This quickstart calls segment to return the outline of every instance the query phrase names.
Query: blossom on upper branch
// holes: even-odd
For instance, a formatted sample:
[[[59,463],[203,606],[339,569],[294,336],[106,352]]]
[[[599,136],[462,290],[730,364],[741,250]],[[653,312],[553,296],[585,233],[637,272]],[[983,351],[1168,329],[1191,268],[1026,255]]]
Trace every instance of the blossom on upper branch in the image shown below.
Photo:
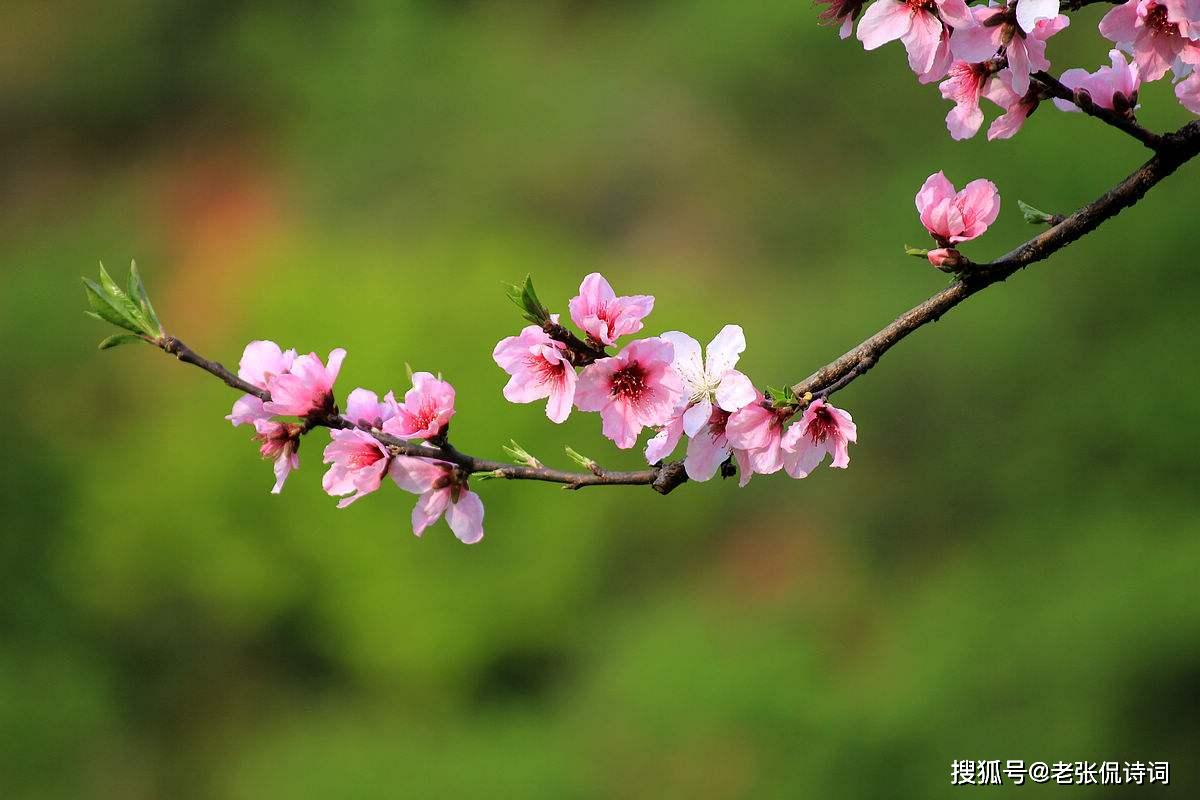
[[[1037,87],[1031,88],[1023,94],[1018,94],[1013,88],[1013,78],[1010,70],[1005,69],[993,77],[985,89],[984,96],[989,100],[1004,109],[1005,113],[995,119],[989,127],[987,136],[989,140],[1010,138],[1022,127],[1025,121],[1036,109],[1040,101],[1040,94]]]
[[[455,391],[452,385],[427,372],[417,372],[412,375],[413,388],[406,392],[403,404],[396,404],[393,399],[394,413],[383,424],[382,428],[384,432],[403,439],[429,439],[441,435],[455,413]]]
[[[982,123],[984,118],[980,105],[985,86],[993,72],[986,63],[978,63],[974,64],[963,61],[956,61],[950,68],[948,78],[939,85],[943,98],[954,101],[956,106],[947,113],[946,121],[947,127],[952,137],[957,140],[967,139],[975,135]]]
[[[549,336],[540,326],[531,325],[524,328],[518,336],[507,337],[499,342],[492,353],[495,362],[512,376],[503,390],[504,397],[512,403],[527,403],[549,397],[546,407],[547,418],[556,423],[561,423],[569,416],[574,399],[576,384],[576,373],[566,354],[566,346]],[[551,320],[557,323],[558,315],[552,315]]]
[[[1015,13],[1015,19],[1021,30],[1027,33],[1033,33],[1039,21],[1056,19],[1060,14],[1060,0],[1018,0]]]
[[[584,369],[578,376],[575,403],[581,411],[599,411],[602,419],[602,433],[623,449],[633,447],[643,427],[664,425],[685,399],[683,381],[671,366],[674,350],[670,342],[661,338],[653,337],[632,342],[616,356],[598,360]]]
[[[1000,206],[1000,198],[994,183],[984,179],[978,179],[967,184],[962,191],[956,193],[954,187],[940,170],[926,180],[916,197],[916,204],[922,224],[938,243],[943,247],[973,239],[983,234],[991,223],[997,218]]]
[[[782,440],[782,447],[784,451],[784,467],[787,473],[795,478],[804,478],[818,466],[828,453],[832,458],[830,466],[836,468],[847,468],[849,463],[848,444],[856,441],[856,426],[848,413],[831,405],[823,399],[816,399],[809,404],[798,422],[789,427]]]
[[[1102,66],[1094,74],[1082,69],[1071,69],[1064,72],[1059,81],[1074,91],[1085,90],[1095,105],[1110,110],[1127,110],[1137,106],[1137,95],[1141,84],[1138,63],[1129,63],[1122,52],[1114,48],[1110,53],[1111,66]],[[1078,106],[1071,101],[1055,98],[1054,103],[1061,110],[1071,112],[1079,111]]]
[[[1200,10],[1200,4],[1192,0],[1130,0],[1105,14],[1099,25],[1101,34],[1132,54],[1140,72],[1141,81],[1156,81],[1172,69],[1177,77],[1185,76],[1193,65],[1200,64]]]
[[[378,489],[389,464],[389,453],[381,443],[367,432],[355,429],[331,430],[331,443],[324,449],[324,463],[332,464],[322,480],[323,489],[331,496],[351,495],[338,501],[338,508],[343,508],[365,495]]]
[[[873,50],[890,41],[901,40],[907,51],[910,68],[925,82],[936,80],[944,74],[950,63],[948,41],[949,30],[975,25],[974,20],[964,0],[877,0],[863,16],[858,25],[857,35],[866,50]]]
[[[467,544],[478,543],[484,536],[483,526],[484,508],[481,499],[468,488],[466,477],[460,474],[452,464],[434,459],[397,456],[392,460],[389,473],[397,485],[404,490],[420,495],[412,513],[413,534],[421,536],[425,529],[444,515],[448,524],[458,539]]]
[[[815,0],[815,5],[827,5],[826,9],[819,14],[819,19],[824,23],[832,24],[840,22],[839,36],[843,39],[848,38],[852,32],[854,20],[858,17],[866,0]]]
[[[327,367],[315,353],[295,357],[286,373],[273,375],[267,379],[267,387],[272,399],[264,404],[265,411],[272,415],[295,416],[305,416],[314,412],[328,413],[336,407],[332,390],[346,354],[345,349],[337,348],[330,352]]]
[[[1044,17],[1035,15],[1028,28],[1018,24],[1022,5],[1032,0],[1022,0],[1015,17],[1006,9],[994,6],[986,7],[973,7],[971,11],[976,23],[972,26],[956,28],[951,38],[951,48],[956,58],[971,63],[985,62],[997,56],[1002,47],[1011,73],[1012,90],[1022,96],[1028,91],[1031,72],[1049,69],[1051,63],[1045,58],[1046,40],[1070,25],[1070,19],[1064,15],[1057,14],[1057,2],[1045,5],[1037,13],[1043,13],[1053,6],[1056,15]]]
[[[642,319],[651,313],[654,303],[654,297],[645,295],[625,296],[618,297],[604,277],[598,273],[592,273],[585,277],[580,286],[580,294],[569,301],[568,307],[572,321],[587,334],[591,340],[604,346],[612,345],[621,336],[636,333],[643,328]]]

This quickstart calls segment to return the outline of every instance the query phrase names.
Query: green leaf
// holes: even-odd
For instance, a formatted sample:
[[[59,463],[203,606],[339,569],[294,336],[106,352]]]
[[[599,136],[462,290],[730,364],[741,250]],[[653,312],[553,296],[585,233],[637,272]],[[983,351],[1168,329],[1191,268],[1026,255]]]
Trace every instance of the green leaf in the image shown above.
[[[1042,211],[1018,199],[1017,204],[1021,211],[1026,222],[1032,224],[1056,224],[1055,216]]]
[[[904,250],[906,255],[924,258],[928,256],[929,251],[928,249],[916,248],[905,245]]]
[[[162,326],[150,301],[135,261],[131,261],[128,289],[129,296],[139,305],[144,317],[150,324],[157,336],[162,336]]]
[[[766,387],[765,394],[770,403],[777,407],[789,406],[795,404],[795,399],[790,387],[786,387],[782,389],[771,387]]]
[[[97,283],[87,278],[83,278],[89,303],[95,314],[112,324],[135,333],[143,333],[144,329],[139,324],[137,320],[130,318],[125,310]]]
[[[100,270],[101,285],[116,306],[125,311],[126,315],[143,329],[148,329],[148,324],[140,308],[111,277],[101,262]]]
[[[527,275],[521,285],[511,284],[503,284],[506,295],[522,312],[523,318],[535,324],[542,324],[548,320],[550,316],[549,310],[543,305],[537,295],[532,283],[531,276]]]
[[[98,349],[103,350],[109,349],[126,344],[145,341],[142,336],[133,334],[116,334],[106,338],[99,344]]]

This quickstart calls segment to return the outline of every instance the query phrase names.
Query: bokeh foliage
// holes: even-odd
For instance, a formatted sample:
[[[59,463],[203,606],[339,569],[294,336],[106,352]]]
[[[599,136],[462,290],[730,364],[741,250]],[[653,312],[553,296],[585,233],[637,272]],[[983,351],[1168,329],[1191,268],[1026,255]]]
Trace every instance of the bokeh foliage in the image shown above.
[[[4,375],[9,376],[0,591],[0,795],[6,798],[539,797],[958,797],[948,778],[952,758],[1170,760],[1184,792],[1200,738],[1194,692],[1200,665],[1195,435],[1196,165],[1189,165],[1135,208],[1047,263],[990,290],[903,345],[841,396],[862,432],[848,472],[684,486],[665,499],[643,488],[565,492],[539,484],[480,483],[488,538],[464,548],[441,525],[416,541],[407,522],[413,498],[393,489],[339,512],[320,489],[320,433],[304,443],[301,468],[279,498],[245,433],[221,420],[235,396],[217,381],[138,345],[97,354],[102,328],[82,315],[78,276],[136,256],[165,327],[205,354],[234,364],[246,340],[266,337],[307,350],[349,349],[340,387],[404,388],[404,364],[442,372],[459,390],[454,439],[466,451],[498,458],[510,436],[547,462],[566,467],[565,443],[614,468],[640,462],[601,439],[594,414],[552,427],[537,407],[504,404],[490,348],[522,324],[500,286],[532,272],[544,302],[561,311],[584,273],[601,269],[621,292],[657,295],[651,330],[685,329],[704,342],[726,322],[741,322],[751,343],[742,365],[761,385],[796,381],[943,284],[945,277],[900,250],[922,240],[911,197],[929,172],[997,181],[1006,205],[992,233],[963,250],[985,260],[1029,236],[1015,200],[1062,212],[1090,200],[1141,162],[1141,147],[1092,120],[1044,107],[1012,142],[951,142],[941,121],[949,105],[911,79],[898,45],[869,55],[817,24],[801,2],[185,2],[32,3],[8,10],[0,59]],[[1050,48],[1057,68],[1105,62],[1091,7]],[[1164,81],[1144,89],[1142,121],[1161,130],[1186,120]]]

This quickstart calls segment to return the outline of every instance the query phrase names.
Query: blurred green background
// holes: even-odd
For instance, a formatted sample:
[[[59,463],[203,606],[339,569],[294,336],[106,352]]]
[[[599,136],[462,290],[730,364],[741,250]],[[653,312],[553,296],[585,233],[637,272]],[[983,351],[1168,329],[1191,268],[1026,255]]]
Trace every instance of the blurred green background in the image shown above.
[[[991,233],[963,249],[976,260],[997,256],[1030,235],[1015,200],[1062,212],[1093,199],[1144,160],[1142,147],[1093,120],[1044,107],[1012,142],[951,142],[943,124],[949,104],[911,78],[898,44],[870,54],[818,24],[807,2],[152,2],[11,3],[0,36],[0,326],[8,399],[0,566],[0,798],[578,797],[583,798],[956,797],[973,790],[949,786],[952,759],[1171,760],[1174,792],[1193,792],[1200,673],[1195,354],[1197,168],[1190,165],[1100,232],[976,299],[907,342],[839,397],[860,425],[849,471],[684,486],[665,499],[642,487],[564,492],[545,484],[478,483],[487,511],[485,542],[466,548],[441,523],[418,541],[408,523],[413,497],[390,488],[340,512],[320,488],[322,433],[304,443],[301,467],[278,498],[247,434],[222,421],[236,395],[216,381],[144,347],[95,352],[107,329],[84,317],[80,275],[138,260],[165,326],[206,355],[235,365],[246,340],[265,337],[307,351],[350,350],[338,387],[405,388],[404,365],[442,372],[459,390],[454,440],[466,451],[497,458],[509,436],[557,467],[568,444],[614,468],[640,463],[601,438],[595,414],[549,425],[540,405],[507,405],[490,349],[522,324],[499,285],[532,272],[544,301],[562,311],[585,273],[602,270],[620,292],[657,296],[647,332],[683,328],[705,343],[727,321],[743,324],[750,344],[741,365],[761,385],[797,381],[945,283],[945,277],[900,249],[925,242],[912,202],[923,179],[940,168],[958,185],[984,175],[999,184],[1005,207]],[[1050,45],[1056,69],[1107,63],[1091,7]],[[1143,90],[1141,120],[1159,130],[1186,121],[1164,80]],[[1022,787],[1021,793],[1108,796],[1108,788]]]

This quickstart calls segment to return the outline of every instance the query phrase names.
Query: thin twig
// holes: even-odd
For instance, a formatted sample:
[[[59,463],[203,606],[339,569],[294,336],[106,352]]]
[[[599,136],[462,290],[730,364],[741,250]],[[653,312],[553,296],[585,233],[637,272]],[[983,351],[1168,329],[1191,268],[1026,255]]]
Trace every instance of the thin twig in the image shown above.
[[[312,414],[305,418],[304,432],[317,428],[364,430],[389,449],[393,455],[438,459],[455,465],[468,474],[489,473],[495,477],[516,480],[535,480],[562,484],[571,489],[603,485],[648,485],[664,495],[687,480],[681,462],[671,462],[635,471],[615,471],[596,469],[585,474],[482,459],[461,452],[447,441],[439,445],[415,444],[369,426],[358,425],[339,414]],[[181,361],[196,366],[217,377],[231,387],[267,402],[272,398],[269,393],[241,379],[219,363],[205,358],[174,336],[164,335],[161,339],[149,341],[165,352],[175,356]]]

